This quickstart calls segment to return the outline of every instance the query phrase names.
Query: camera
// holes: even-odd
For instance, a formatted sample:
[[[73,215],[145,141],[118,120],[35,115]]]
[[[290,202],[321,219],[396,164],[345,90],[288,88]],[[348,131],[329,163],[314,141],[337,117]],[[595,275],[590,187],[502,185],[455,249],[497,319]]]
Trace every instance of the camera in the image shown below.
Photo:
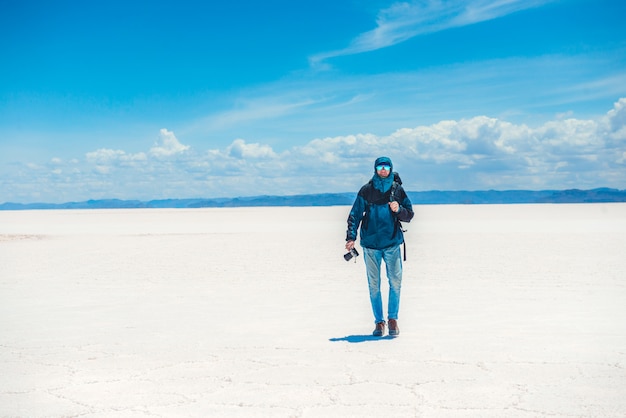
[[[359,256],[359,254],[355,248],[353,248],[347,253],[343,256],[346,261],[350,261],[353,258]]]

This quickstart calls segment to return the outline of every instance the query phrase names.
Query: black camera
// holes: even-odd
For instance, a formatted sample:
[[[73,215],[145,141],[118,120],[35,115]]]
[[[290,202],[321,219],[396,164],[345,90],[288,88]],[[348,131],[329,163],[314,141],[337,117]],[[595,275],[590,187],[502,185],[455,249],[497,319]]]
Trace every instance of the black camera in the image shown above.
[[[359,255],[358,251],[354,248],[353,247],[350,251],[343,256],[346,261],[350,261],[353,258],[359,256]]]

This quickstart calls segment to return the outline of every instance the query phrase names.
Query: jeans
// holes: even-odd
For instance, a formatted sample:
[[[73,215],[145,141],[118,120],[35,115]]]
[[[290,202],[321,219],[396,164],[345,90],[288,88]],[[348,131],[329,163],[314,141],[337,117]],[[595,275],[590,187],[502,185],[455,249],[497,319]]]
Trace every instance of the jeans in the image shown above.
[[[375,318],[375,322],[380,322],[384,321],[383,310],[383,305],[381,291],[381,262],[385,261],[386,273],[389,283],[388,310],[388,319],[398,319],[402,277],[402,263],[400,246],[396,246],[380,250],[367,248],[363,248],[365,262],[372,310]]]

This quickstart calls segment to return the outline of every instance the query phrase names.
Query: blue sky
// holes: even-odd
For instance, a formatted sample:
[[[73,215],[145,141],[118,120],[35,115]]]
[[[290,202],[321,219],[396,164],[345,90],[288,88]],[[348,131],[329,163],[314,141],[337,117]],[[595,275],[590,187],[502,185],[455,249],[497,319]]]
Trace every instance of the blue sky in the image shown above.
[[[626,189],[626,3],[620,0],[366,1],[172,1],[62,1],[0,0],[0,202],[61,202],[103,198],[142,199],[276,195],[355,191],[372,176],[374,158],[384,154],[391,157],[408,190],[554,189],[608,187]]]

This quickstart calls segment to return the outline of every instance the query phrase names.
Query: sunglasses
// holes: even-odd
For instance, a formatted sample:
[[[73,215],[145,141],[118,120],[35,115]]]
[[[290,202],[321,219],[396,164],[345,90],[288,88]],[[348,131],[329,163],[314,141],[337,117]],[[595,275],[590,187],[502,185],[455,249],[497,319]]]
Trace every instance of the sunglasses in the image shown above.
[[[385,169],[383,170],[389,171],[390,169],[390,165],[385,164],[381,164],[376,166],[376,170],[379,171]]]

